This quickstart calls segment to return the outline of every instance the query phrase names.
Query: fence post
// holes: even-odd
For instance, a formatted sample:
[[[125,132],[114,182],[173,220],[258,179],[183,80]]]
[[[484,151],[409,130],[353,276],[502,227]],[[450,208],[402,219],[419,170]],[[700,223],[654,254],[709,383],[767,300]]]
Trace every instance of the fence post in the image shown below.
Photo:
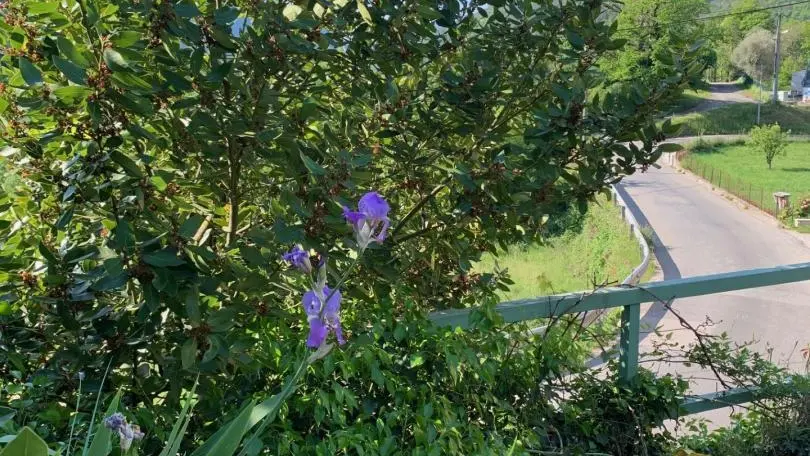
[[[633,381],[637,375],[639,358],[639,342],[640,320],[640,304],[636,303],[631,305],[624,306],[621,318],[621,327],[620,350],[619,358],[620,364],[619,368],[620,380],[624,383],[629,383]]]
[[[750,182],[749,184],[748,201],[751,202],[753,202],[752,188],[752,184]]]

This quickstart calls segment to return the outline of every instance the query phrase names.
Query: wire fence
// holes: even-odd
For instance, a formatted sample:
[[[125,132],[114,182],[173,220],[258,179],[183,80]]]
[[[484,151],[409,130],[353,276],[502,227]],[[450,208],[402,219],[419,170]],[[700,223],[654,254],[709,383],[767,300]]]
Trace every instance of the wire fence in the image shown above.
[[[778,190],[755,186],[723,170],[708,164],[697,159],[692,155],[685,151],[678,154],[677,158],[683,167],[707,180],[713,185],[723,189],[729,193],[766,212],[775,217],[779,215],[773,193]]]

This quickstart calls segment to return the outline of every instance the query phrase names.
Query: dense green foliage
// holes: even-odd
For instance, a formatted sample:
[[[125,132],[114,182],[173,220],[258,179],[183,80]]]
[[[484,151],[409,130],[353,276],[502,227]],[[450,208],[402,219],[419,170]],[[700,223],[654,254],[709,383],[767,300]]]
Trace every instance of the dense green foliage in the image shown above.
[[[715,80],[732,80],[742,73],[754,79],[764,78],[766,87],[770,88],[773,71],[773,53],[775,46],[774,40],[777,14],[782,15],[781,32],[779,84],[780,90],[789,90],[791,86],[791,77],[794,72],[807,69],[810,64],[810,29],[807,22],[810,17],[810,8],[807,4],[795,5],[785,8],[746,12],[783,3],[778,0],[724,0],[726,1],[711,1],[713,9],[719,9],[716,14],[733,13],[715,21],[706,36],[717,53],[717,63],[712,74]],[[759,69],[756,64],[741,64],[733,58],[736,52],[745,61],[762,61]],[[749,42],[747,46],[741,46],[745,41]]]
[[[761,405],[734,416],[731,425],[710,432],[704,424],[695,426],[693,433],[682,439],[681,443],[691,449],[709,455],[738,456],[760,455],[765,456],[810,456],[810,402],[802,392],[808,389],[808,378],[803,376],[796,376],[791,379],[794,385],[789,389],[772,386],[779,397],[773,400],[766,401]]]
[[[470,277],[469,271],[482,253],[542,235],[545,224],[576,204],[582,208],[610,183],[657,160],[664,133],[654,122],[656,107],[699,79],[705,64],[697,59],[700,49],[679,41],[656,50],[658,85],[608,79],[595,63],[625,43],[600,16],[606,2],[600,0],[457,2],[394,1],[285,4],[247,1],[36,1],[12,0],[3,4],[0,36],[7,45],[0,60],[0,144],[7,179],[0,197],[0,381],[18,422],[26,422],[51,443],[67,439],[71,403],[79,400],[77,432],[84,432],[104,375],[106,393],[122,387],[124,403],[147,429],[146,452],[158,448],[178,411],[181,396],[199,379],[200,399],[189,427],[189,448],[205,437],[250,397],[261,399],[277,390],[306,354],[303,342],[306,322],[299,303],[303,280],[287,272],[278,255],[297,242],[329,259],[331,284],[354,260],[353,242],[340,209],[371,188],[389,197],[394,222],[387,242],[368,251],[343,289],[344,323],[352,341],[308,369],[308,379],[262,438],[274,454],[332,453],[349,448],[379,454],[396,451],[495,452],[525,436],[529,443],[554,400],[541,387],[576,369],[565,364],[564,342],[515,351],[516,329],[484,324],[485,333],[455,334],[427,327],[425,311],[476,305],[488,310],[501,276]],[[570,438],[587,443],[595,431],[588,427]],[[86,375],[82,397],[77,397],[79,371]]]
[[[706,33],[703,22],[694,20],[710,10],[705,0],[681,0],[676,2],[665,0],[631,0],[625,2],[616,20],[618,27],[618,36],[627,43],[619,50],[608,54],[600,61],[600,65],[611,79],[627,81],[631,80],[640,82],[648,86],[655,86],[669,77],[668,67],[673,64],[671,54],[675,50],[682,51],[698,42]],[[715,57],[711,49],[707,48],[700,51],[699,60],[706,64],[713,64]]]

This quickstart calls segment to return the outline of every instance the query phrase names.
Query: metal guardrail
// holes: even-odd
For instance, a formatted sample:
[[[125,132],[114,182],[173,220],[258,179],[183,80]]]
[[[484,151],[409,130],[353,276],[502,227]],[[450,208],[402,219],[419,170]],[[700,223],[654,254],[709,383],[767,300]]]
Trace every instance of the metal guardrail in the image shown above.
[[[810,262],[769,268],[757,269],[647,283],[643,287],[627,286],[607,288],[589,292],[582,292],[548,296],[504,302],[494,308],[508,323],[618,307],[623,307],[620,347],[620,378],[626,382],[632,381],[638,373],[640,317],[640,304],[649,302],[668,301],[673,299],[713,294],[810,280]],[[756,397],[756,391],[748,388],[728,390],[687,399],[683,403],[683,409],[687,414],[696,413],[748,402]],[[453,309],[431,313],[429,317],[436,325],[466,328],[472,326],[469,317],[473,309]]]

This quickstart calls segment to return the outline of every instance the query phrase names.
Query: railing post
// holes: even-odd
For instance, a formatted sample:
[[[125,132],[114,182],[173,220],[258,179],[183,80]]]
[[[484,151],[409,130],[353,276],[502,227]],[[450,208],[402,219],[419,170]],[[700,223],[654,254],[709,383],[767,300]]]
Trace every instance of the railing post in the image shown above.
[[[621,319],[620,360],[619,372],[620,376],[620,380],[624,383],[629,383],[633,381],[637,374],[639,358],[639,342],[640,320],[640,304],[636,303],[631,305],[624,306]]]

